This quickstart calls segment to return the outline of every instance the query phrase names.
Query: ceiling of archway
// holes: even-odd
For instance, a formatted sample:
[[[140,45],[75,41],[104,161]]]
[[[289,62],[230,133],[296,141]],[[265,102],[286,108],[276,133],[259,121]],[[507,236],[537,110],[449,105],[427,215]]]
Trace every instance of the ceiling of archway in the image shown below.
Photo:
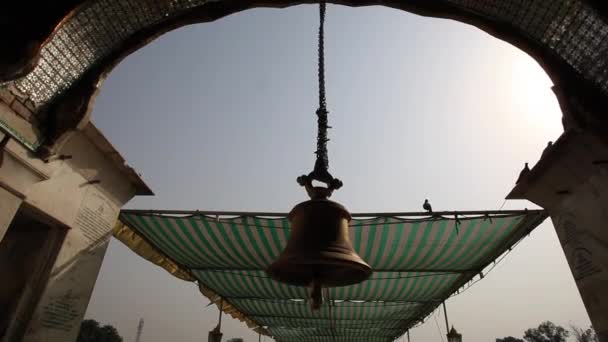
[[[165,32],[187,24],[212,21],[232,13],[255,7],[282,7],[310,1],[270,0],[265,1],[187,0],[92,0],[84,2],[62,20],[41,49],[39,62],[26,76],[0,85],[0,91],[9,91],[31,110],[34,121],[44,121],[45,117],[40,114],[69,89],[78,89],[77,83],[85,77],[89,82],[103,79],[104,75],[124,57]],[[356,1],[338,0],[343,4],[356,6],[373,5],[383,5],[424,15],[449,18],[472,24],[499,38],[512,43],[535,57],[554,79],[563,77],[580,80],[598,90],[602,97],[608,95],[608,32],[604,6],[593,0],[418,0],[388,1],[370,0]],[[6,129],[6,125],[0,117],[0,125]],[[86,93],[85,97],[94,96],[94,93]]]
[[[221,16],[250,7],[266,5],[288,5],[282,1],[268,1],[261,3],[238,4],[239,2],[196,0],[127,0],[123,1],[97,0],[87,2],[77,8],[74,14],[60,25],[41,52],[41,58],[35,69],[25,77],[5,85],[33,101],[36,107],[46,105],[80,79],[86,72],[98,67],[109,66],[123,55],[146,43],[148,39],[160,33],[187,23],[209,21]],[[427,1],[428,5],[419,5],[415,1],[387,2],[390,6],[444,17],[458,17],[484,28],[507,39],[517,36],[522,40],[537,45],[540,53],[548,53],[608,93],[608,62],[606,57],[608,52],[608,25],[594,8],[585,2],[572,0],[454,0],[438,1]],[[365,5],[381,2],[377,1],[344,1],[354,5]],[[510,34],[500,32],[510,30]],[[451,8],[455,14],[449,14]]]

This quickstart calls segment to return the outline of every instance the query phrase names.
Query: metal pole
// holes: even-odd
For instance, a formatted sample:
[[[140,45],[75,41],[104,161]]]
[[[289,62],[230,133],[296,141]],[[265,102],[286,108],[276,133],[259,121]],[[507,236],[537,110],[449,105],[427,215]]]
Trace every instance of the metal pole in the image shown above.
[[[261,342],[261,333],[259,333],[259,335],[258,342]]]
[[[211,342],[221,342],[222,336],[221,329],[222,315],[223,307],[224,301],[223,303],[223,298],[220,298],[220,302],[218,306],[219,308],[219,319],[218,324],[214,329],[209,332],[208,341]]]
[[[443,308],[444,312],[446,327],[446,333],[449,333],[449,328],[448,317],[446,308],[445,301],[441,304],[443,304]]]
[[[223,301],[223,297],[220,301],[219,314],[219,319],[218,328],[221,332],[222,315],[223,311],[223,306],[224,302]]]
[[[418,217],[441,216],[452,216],[457,215],[461,216],[488,215],[519,215],[527,213],[531,214],[544,212],[544,210],[490,210],[488,211],[440,211],[431,213],[427,212],[408,212],[356,213],[351,214],[352,217]],[[153,210],[131,209],[123,209],[120,213],[129,214],[146,214],[150,215],[154,214],[177,215],[194,215],[239,217],[240,216],[284,217],[289,213],[269,212],[251,212],[229,211],[207,211],[185,210]]]
[[[407,334],[407,338],[408,342],[410,342],[410,333],[408,329]]]

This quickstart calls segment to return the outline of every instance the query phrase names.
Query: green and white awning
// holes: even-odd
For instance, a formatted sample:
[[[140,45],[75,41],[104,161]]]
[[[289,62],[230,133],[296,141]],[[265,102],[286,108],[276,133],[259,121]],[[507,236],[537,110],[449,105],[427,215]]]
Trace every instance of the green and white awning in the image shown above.
[[[373,276],[365,282],[352,286],[328,289],[330,302],[317,311],[312,311],[308,302],[309,289],[276,283],[262,271],[279,256],[289,237],[290,227],[285,214],[225,213],[123,210],[120,216],[121,225],[115,229],[115,236],[139,254],[183,279],[197,281],[202,292],[217,304],[221,302],[225,311],[242,320],[257,331],[272,336],[278,341],[368,341],[392,341],[423,320],[443,301],[459,290],[518,242],[547,217],[545,211],[462,212],[438,213],[433,216],[423,213],[399,214],[377,214],[373,217],[354,216],[350,224],[350,238],[356,251],[374,270]]]

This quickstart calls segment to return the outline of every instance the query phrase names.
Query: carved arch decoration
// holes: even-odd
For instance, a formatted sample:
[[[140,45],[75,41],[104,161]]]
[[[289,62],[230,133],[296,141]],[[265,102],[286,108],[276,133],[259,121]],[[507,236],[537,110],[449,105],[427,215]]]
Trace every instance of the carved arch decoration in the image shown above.
[[[20,25],[28,29],[17,30],[7,44],[11,52],[0,57],[0,92],[29,109],[29,120],[37,126],[42,136],[37,143],[31,143],[29,147],[47,155],[53,153],[53,148],[66,132],[78,128],[88,117],[98,88],[109,71],[125,57],[164,33],[185,25],[212,21],[233,13],[256,7],[285,7],[314,1],[271,0],[259,1],[227,0],[73,0],[46,2],[45,7],[32,14],[32,6],[39,7],[36,0],[24,0],[4,18],[0,28],[4,33],[23,19],[20,15],[27,11],[31,25]],[[591,117],[603,121],[607,115],[603,113],[608,97],[608,7],[603,0],[366,0],[357,1],[339,0],[332,3],[354,6],[381,5],[425,16],[451,19],[476,26],[484,31],[521,49],[537,60],[556,84],[558,97],[570,98],[580,106],[580,102]],[[563,111],[569,111],[570,104],[561,102]]]

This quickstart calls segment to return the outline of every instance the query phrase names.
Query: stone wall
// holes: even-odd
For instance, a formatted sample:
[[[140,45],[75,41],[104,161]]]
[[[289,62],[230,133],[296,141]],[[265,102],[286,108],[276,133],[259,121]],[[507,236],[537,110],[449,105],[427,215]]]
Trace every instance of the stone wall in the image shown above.
[[[572,273],[592,323],[601,342],[608,342],[608,145],[603,137],[588,131],[572,130],[565,133],[549,150],[545,151],[541,159],[507,197],[513,199],[527,199],[547,209],[550,215]]]
[[[608,341],[608,170],[600,168],[589,180],[575,189],[561,202],[559,206],[551,211],[551,217],[578,288],[591,320],[602,342]]]
[[[39,342],[44,341],[75,341],[82,321],[115,223],[121,207],[139,191],[143,182],[126,167],[117,162],[117,153],[92,125],[88,124],[82,131],[75,131],[61,149],[58,154],[46,162],[39,159],[18,142],[11,140],[3,152],[4,159],[0,171],[0,241],[18,208],[26,208],[44,223],[61,233],[58,251],[48,250],[53,256],[42,286],[26,287],[24,294],[37,300],[23,302],[30,306],[18,312],[2,342],[15,341]]]

